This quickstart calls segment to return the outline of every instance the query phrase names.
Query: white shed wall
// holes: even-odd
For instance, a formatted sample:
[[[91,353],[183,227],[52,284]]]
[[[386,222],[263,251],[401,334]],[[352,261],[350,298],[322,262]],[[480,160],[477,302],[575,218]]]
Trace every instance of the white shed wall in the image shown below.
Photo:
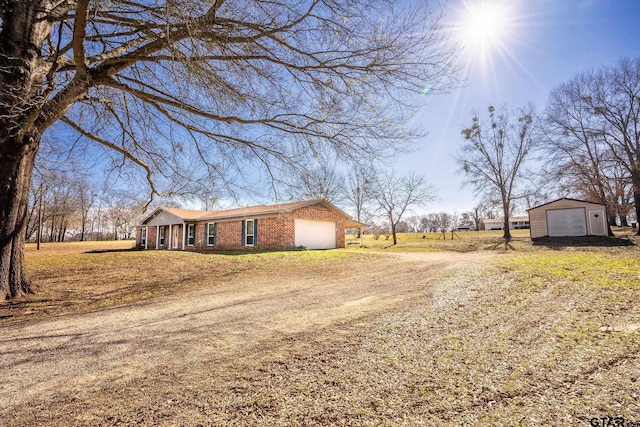
[[[600,204],[570,199],[561,199],[556,201],[530,209],[529,212],[531,238],[536,238],[550,236],[607,235],[605,206]],[[561,212],[551,213],[552,225],[552,229],[549,228],[549,211],[568,210],[564,214]],[[565,229],[561,229],[559,223],[555,220],[564,217]],[[579,208],[583,219],[579,219],[577,213]],[[566,216],[571,216],[573,220],[566,221]]]

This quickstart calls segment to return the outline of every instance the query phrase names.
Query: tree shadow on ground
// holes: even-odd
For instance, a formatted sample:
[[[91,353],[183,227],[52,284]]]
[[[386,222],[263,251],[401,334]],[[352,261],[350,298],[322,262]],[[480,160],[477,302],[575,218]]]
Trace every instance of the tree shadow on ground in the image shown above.
[[[216,255],[241,255],[267,253],[278,252],[292,252],[307,251],[306,247],[298,246],[300,247],[280,248],[250,249],[170,249],[166,248],[156,249],[144,249],[135,247],[126,249],[97,249],[84,252],[82,253],[87,254],[114,253],[124,252],[141,252],[143,251],[156,252],[160,251],[187,253],[194,253]],[[326,250],[324,249],[316,249],[319,250]]]
[[[83,252],[83,253],[88,254],[113,253],[128,252],[133,252],[145,250],[133,247],[132,248],[120,249],[96,249]]]
[[[505,239],[505,240],[498,242],[497,242],[486,247],[485,249],[490,250],[516,250],[516,248],[511,244],[511,240],[509,239]]]
[[[590,236],[581,236],[579,237],[547,237],[532,239],[532,245],[535,247],[544,247],[553,250],[558,250],[570,247],[626,247],[637,246],[631,239],[624,237]]]

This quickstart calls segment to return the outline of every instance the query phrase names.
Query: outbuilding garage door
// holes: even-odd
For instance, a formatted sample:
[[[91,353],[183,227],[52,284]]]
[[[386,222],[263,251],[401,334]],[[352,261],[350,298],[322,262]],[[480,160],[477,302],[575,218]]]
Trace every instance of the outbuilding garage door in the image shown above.
[[[548,231],[548,235],[552,237],[571,236],[583,236],[587,235],[586,218],[584,208],[572,208],[568,209],[547,210],[546,212]]]
[[[295,246],[303,246],[309,249],[329,249],[336,248],[336,222],[316,221],[300,219],[295,219]]]

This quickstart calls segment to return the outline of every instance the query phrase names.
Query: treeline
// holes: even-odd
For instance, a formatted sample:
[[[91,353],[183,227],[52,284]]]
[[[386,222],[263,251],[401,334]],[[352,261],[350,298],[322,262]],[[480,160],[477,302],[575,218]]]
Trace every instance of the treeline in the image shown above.
[[[497,217],[496,213],[491,210],[481,210],[477,208],[472,211],[464,212],[460,214],[454,213],[442,212],[408,216],[405,220],[399,221],[396,226],[396,232],[401,233],[440,233],[455,232],[463,230],[478,231],[484,229],[483,221],[486,219],[493,219]],[[375,224],[370,225],[363,230],[365,234],[372,234],[375,236],[390,234],[390,224],[384,221],[379,224]]]
[[[109,240],[130,239],[134,237],[135,227],[142,211],[142,204],[124,193],[109,189],[99,189],[84,176],[67,172],[47,171],[34,174],[34,181],[31,189],[26,220],[27,224],[25,237],[27,241],[36,241],[39,232],[42,242],[52,242],[96,240]]]
[[[575,194],[606,205],[610,224],[614,225],[618,217],[622,225],[627,225],[627,216],[637,218],[640,213],[640,58],[620,60],[617,65],[581,73],[552,92],[544,113],[542,124],[543,136],[543,151],[547,159],[545,170],[549,178],[548,183],[555,183],[558,188],[571,188]]]

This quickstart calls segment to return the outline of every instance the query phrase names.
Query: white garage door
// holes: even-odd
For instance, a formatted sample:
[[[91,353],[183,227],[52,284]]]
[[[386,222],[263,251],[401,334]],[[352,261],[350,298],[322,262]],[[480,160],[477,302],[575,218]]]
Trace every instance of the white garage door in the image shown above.
[[[329,249],[336,248],[336,222],[316,221],[300,219],[295,219],[295,246],[303,246],[309,249]]]
[[[564,209],[550,210],[546,211],[548,231],[548,235],[553,237],[570,236],[583,236],[587,235],[585,210],[582,208],[573,208],[569,209]]]

